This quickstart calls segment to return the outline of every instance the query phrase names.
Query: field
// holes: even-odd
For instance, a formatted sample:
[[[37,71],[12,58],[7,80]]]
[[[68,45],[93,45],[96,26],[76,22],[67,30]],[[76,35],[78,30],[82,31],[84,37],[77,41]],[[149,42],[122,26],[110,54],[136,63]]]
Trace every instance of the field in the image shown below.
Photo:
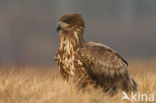
[[[121,97],[123,96],[121,91],[115,96],[111,98],[109,97],[105,94],[100,91],[100,89],[98,90],[93,89],[93,90],[86,92],[79,91],[71,84],[69,84],[62,80],[61,76],[59,74],[57,67],[39,67],[41,68],[33,67],[1,67],[0,72],[0,103],[129,103],[129,101],[127,100],[123,100],[122,102]],[[141,60],[143,61],[137,60],[129,60],[129,66],[128,70],[137,83],[138,84],[138,88],[140,93],[153,94],[156,96],[156,61],[154,60],[147,60],[149,61]]]

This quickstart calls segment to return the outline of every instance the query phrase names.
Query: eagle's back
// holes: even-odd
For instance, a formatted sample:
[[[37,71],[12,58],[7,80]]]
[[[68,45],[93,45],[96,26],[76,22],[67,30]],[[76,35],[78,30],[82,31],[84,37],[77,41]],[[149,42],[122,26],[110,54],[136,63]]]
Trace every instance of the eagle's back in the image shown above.
[[[127,69],[128,63],[119,55],[112,49],[102,44],[95,42],[85,42],[82,47],[75,52],[75,58],[76,56],[78,60],[81,61],[82,66],[85,70],[91,79],[96,82],[96,84],[104,88],[105,91],[112,90],[113,88],[113,91],[119,89],[121,89],[128,92],[128,91],[135,90],[137,89],[136,84],[133,79],[132,79],[128,73]]]

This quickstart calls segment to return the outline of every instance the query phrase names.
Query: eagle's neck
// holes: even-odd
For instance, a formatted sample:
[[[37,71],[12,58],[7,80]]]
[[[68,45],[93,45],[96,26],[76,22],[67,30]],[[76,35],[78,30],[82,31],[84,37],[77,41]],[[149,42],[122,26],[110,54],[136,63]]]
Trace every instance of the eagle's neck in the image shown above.
[[[84,41],[83,36],[83,30],[81,29],[75,29],[77,30],[68,31],[64,31],[62,30],[60,34],[60,45],[59,50],[65,53],[72,54],[77,48],[81,47]]]

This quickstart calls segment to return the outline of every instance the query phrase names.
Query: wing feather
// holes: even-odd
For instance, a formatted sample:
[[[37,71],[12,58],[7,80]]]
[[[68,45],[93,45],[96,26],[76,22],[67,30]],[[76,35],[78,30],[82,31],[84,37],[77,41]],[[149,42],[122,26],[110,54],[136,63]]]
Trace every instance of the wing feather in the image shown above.
[[[91,71],[96,74],[101,73],[105,74],[106,75],[114,76],[115,74],[119,74],[123,73],[127,71],[126,69],[128,65],[126,61],[118,55],[115,51],[108,47],[99,43],[93,42],[87,42],[89,43],[85,43],[81,49],[77,50],[78,57],[89,70],[86,71]]]
[[[84,45],[75,52],[75,57],[80,61],[83,66],[83,70],[85,70],[88,74],[92,80],[93,80],[98,84],[99,84],[103,87],[105,91],[109,90],[109,88],[121,88],[121,89],[126,91],[131,90],[136,90],[136,84],[133,79],[132,79],[128,73],[127,68],[128,65],[126,61],[118,55],[115,51],[108,47],[99,43],[93,42],[87,42],[89,43],[84,43]]]
[[[91,79],[95,81],[96,83],[102,85],[100,86],[104,87],[104,91],[108,91],[111,88],[119,88],[123,90],[128,92],[130,90],[137,90],[137,86],[135,82],[130,76],[127,70],[127,66],[128,66],[127,62],[116,53],[115,51],[108,47],[99,43],[93,42],[87,42],[89,43],[84,43],[82,47],[78,49],[75,53],[75,57],[81,62],[83,69],[84,70],[87,72]]]

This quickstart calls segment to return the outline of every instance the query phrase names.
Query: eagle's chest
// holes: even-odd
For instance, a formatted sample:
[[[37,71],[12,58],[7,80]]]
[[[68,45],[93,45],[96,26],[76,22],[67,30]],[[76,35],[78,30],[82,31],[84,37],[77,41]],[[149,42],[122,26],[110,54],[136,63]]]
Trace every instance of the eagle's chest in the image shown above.
[[[72,54],[67,54],[69,53],[59,51],[56,56],[60,71],[61,72],[65,72],[62,74],[71,75],[75,75],[75,71],[74,73],[75,69],[75,61],[74,63],[75,59],[75,56],[71,53]]]
[[[76,77],[79,73],[80,75],[81,67],[79,65],[79,64],[83,64],[79,62],[77,58],[78,55],[76,55],[76,51],[79,50],[80,46],[81,48],[80,40],[81,39],[79,39],[77,34],[73,34],[71,35],[61,35],[60,41],[60,45],[57,51],[56,56],[56,60],[59,66],[60,72],[62,76],[63,74],[63,77],[68,78],[71,76]],[[77,37],[74,37],[75,36]]]
[[[64,65],[64,68],[68,70],[68,71],[72,73],[73,71],[74,69],[75,71],[75,67],[74,62],[75,58],[72,54],[69,58],[69,56],[65,56],[65,57],[62,61]]]

